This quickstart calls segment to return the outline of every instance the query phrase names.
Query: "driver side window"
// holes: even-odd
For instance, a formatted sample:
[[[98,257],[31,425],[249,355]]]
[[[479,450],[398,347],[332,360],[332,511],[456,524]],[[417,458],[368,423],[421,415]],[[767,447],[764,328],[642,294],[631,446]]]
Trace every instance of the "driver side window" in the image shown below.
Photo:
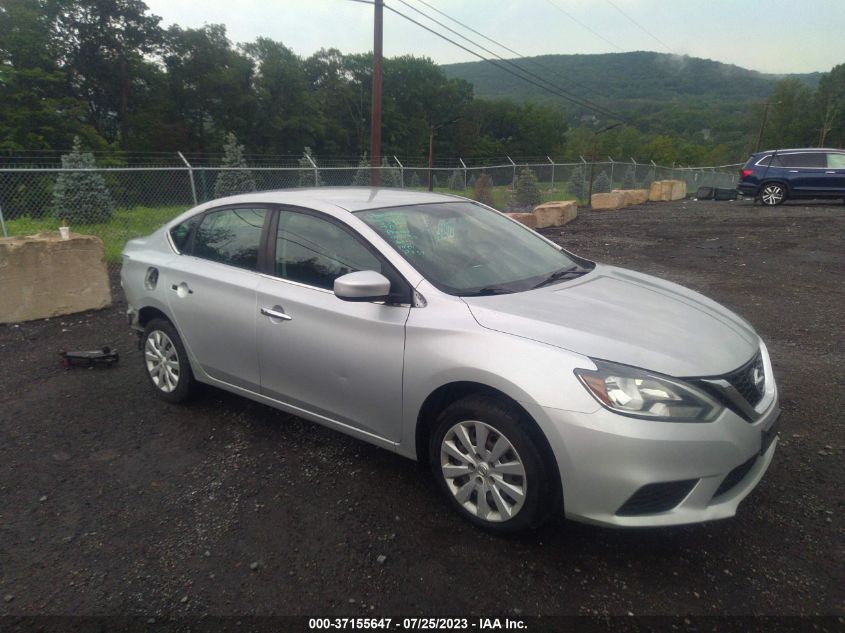
[[[331,290],[336,278],[351,272],[369,270],[383,273],[381,261],[347,230],[334,223],[310,214],[281,210],[279,214],[278,230],[276,240],[275,275],[281,278],[324,289]]]

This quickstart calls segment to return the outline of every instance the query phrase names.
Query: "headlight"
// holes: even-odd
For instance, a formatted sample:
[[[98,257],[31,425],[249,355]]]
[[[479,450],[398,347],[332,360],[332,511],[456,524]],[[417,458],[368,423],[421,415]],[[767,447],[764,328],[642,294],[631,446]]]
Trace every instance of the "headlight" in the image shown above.
[[[722,407],[702,391],[680,380],[657,375],[635,368],[594,360],[598,370],[575,369],[575,373],[590,393],[604,406],[614,412],[633,417],[675,422],[710,422],[717,416]]]

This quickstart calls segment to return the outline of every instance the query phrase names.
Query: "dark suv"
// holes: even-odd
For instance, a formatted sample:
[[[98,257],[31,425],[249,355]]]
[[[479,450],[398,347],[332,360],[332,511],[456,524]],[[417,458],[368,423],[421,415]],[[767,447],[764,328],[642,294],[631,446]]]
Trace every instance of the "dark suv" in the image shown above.
[[[845,150],[813,148],[811,149],[789,149],[771,150],[753,154],[740,171],[740,178],[737,189],[740,194],[760,199],[762,204],[772,206],[780,204],[786,199],[805,198],[845,198]]]

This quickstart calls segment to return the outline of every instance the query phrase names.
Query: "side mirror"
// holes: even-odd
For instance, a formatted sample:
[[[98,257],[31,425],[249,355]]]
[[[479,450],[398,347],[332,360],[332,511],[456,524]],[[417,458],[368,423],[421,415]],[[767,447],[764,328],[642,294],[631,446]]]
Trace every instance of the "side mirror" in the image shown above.
[[[336,296],[344,301],[363,302],[383,301],[387,299],[390,293],[390,282],[383,274],[373,271],[366,270],[349,273],[335,279],[333,289]]]

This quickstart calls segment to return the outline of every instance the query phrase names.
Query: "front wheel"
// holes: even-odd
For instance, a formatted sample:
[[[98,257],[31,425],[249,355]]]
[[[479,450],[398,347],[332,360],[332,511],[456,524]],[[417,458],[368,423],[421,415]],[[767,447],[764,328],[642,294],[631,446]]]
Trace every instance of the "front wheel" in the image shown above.
[[[175,328],[170,322],[163,319],[154,319],[147,324],[143,334],[142,346],[144,355],[144,365],[148,379],[161,399],[174,403],[183,402],[191,396],[195,388],[195,382],[185,348]]]
[[[430,441],[430,465],[439,489],[450,505],[465,518],[476,525],[494,533],[513,534],[540,525],[559,505],[555,470],[543,456],[537,430],[515,406],[486,395],[474,395],[453,403],[440,414]]]
[[[781,204],[786,198],[786,191],[783,185],[776,183],[769,183],[764,185],[760,192],[760,198],[763,205],[768,206],[775,206]]]

